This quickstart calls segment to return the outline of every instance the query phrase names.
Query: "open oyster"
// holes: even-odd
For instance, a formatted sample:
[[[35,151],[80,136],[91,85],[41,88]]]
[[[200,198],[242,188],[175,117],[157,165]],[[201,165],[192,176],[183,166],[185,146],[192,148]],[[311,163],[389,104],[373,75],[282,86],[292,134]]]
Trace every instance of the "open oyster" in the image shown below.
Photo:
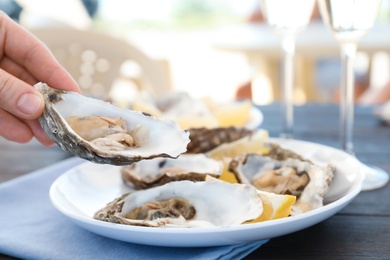
[[[168,157],[175,158],[186,151],[186,147],[189,141],[189,133],[182,131],[174,121],[161,120],[139,112],[121,109],[101,100],[86,97],[74,92],[68,92],[54,89],[43,83],[39,83],[34,86],[43,94],[45,101],[45,110],[39,121],[48,136],[64,150],[82,158],[98,163],[107,163],[117,165],[127,165],[145,159],[150,159],[158,157]]]
[[[308,161],[302,160],[300,156],[288,150],[285,150],[276,145],[275,150],[271,149],[270,157],[259,154],[247,154],[236,158],[230,162],[229,168],[235,175],[237,180],[241,183],[251,184],[260,190],[271,192],[278,194],[289,194],[297,197],[297,202],[293,205],[291,214],[296,215],[323,206],[323,198],[328,190],[334,175],[334,169],[331,165],[325,166],[318,166]],[[272,157],[282,158],[280,160]],[[285,154],[281,153],[285,151]]]
[[[146,160],[135,163],[128,166],[124,166],[121,170],[121,174],[122,178],[127,185],[135,189],[145,189],[157,186],[159,186],[172,181],[186,180],[197,181],[204,181],[207,175],[215,177],[219,177],[223,170],[223,163],[208,157],[203,154],[182,154],[177,159],[165,158],[157,158],[150,160]]]
[[[105,207],[94,214],[94,219],[121,224],[154,227],[203,227],[216,226],[221,227],[225,226],[238,225],[250,220],[254,219],[261,215],[263,209],[263,205],[257,191],[253,186],[244,184],[232,184],[221,181],[216,180],[212,181],[201,182],[183,181],[171,182],[161,186],[126,194],[118,198],[111,202]]]
[[[187,153],[205,153],[213,149],[222,144],[226,143],[230,143],[238,140],[246,136],[251,135],[254,131],[245,128],[231,127],[220,127],[216,128],[189,128],[190,136],[190,142],[187,147]]]

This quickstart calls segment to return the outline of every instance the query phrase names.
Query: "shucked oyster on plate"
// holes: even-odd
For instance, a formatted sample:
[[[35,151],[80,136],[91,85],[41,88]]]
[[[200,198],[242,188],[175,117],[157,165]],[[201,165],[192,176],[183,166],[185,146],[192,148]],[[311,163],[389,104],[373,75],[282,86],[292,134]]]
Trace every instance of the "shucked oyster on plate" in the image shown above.
[[[224,127],[208,128],[202,127],[200,128],[192,128],[188,129],[190,136],[190,142],[187,147],[187,153],[206,153],[223,144],[230,143],[251,135],[255,132],[255,131],[244,128],[236,127]]]
[[[186,151],[186,147],[189,142],[189,133],[180,129],[175,122],[167,120],[161,120],[140,112],[122,109],[103,101],[87,97],[74,92],[68,92],[54,89],[43,83],[39,83],[34,86],[43,94],[45,101],[45,110],[39,121],[48,136],[64,150],[82,158],[98,163],[107,163],[117,165],[127,165],[145,159],[150,159],[158,157],[166,157],[175,158]]]
[[[261,215],[263,208],[263,203],[257,191],[253,186],[244,184],[232,184],[214,179],[214,180],[201,182],[183,181],[171,182],[164,185],[148,189],[125,194],[111,202],[105,207],[94,214],[95,219],[113,223],[151,227],[222,227],[241,224],[254,219]]]
[[[331,165],[323,166],[316,165],[309,161],[304,159],[299,155],[292,151],[285,149],[276,144],[268,143],[270,150],[269,155],[255,154],[256,153],[242,155],[232,160],[229,166],[230,171],[234,173],[239,183],[243,183],[250,184],[261,190],[279,194],[289,194],[298,197],[295,203],[292,207],[291,215],[295,215],[315,209],[323,206],[323,199],[329,188],[333,178],[335,169]]]
[[[159,186],[172,181],[189,180],[194,181],[204,181],[207,175],[214,177],[219,177],[222,173],[224,166],[222,162],[208,157],[203,154],[182,154],[177,159],[165,158],[157,158],[149,160],[144,160],[121,168],[121,176],[125,183],[130,187],[136,189],[145,189],[157,186]]]
[[[177,159],[163,158],[157,158],[150,160],[144,160],[121,168],[121,176],[126,185],[136,190],[149,188],[162,185],[169,182],[183,180],[200,181],[204,181],[207,175],[227,181],[228,181],[231,174],[226,172],[229,159],[247,151],[256,151],[260,152],[263,148],[263,142],[269,134],[263,130],[249,130],[242,128],[228,127],[230,128],[214,128],[210,129],[202,128],[193,128],[189,129],[191,142],[187,146],[188,153],[180,155]]]

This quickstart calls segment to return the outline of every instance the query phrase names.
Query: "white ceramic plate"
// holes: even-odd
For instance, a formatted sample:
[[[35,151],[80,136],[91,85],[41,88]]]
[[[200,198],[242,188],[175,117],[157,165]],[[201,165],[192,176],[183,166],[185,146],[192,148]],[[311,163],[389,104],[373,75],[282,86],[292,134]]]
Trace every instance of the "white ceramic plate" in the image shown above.
[[[110,201],[129,190],[122,182],[120,175],[120,168],[115,166],[94,164],[87,162],[70,169],[58,178],[52,185],[50,191],[50,198],[55,207],[61,212],[83,228],[106,237],[129,242],[152,245],[182,247],[214,246],[235,244],[271,238],[291,233],[309,227],[326,219],[338,212],[344,207],[360,192],[363,177],[360,164],[355,158],[337,149],[313,143],[293,140],[270,139],[285,147],[298,152],[307,158],[319,164],[325,164],[329,162],[336,166],[337,170],[334,180],[326,197],[324,207],[296,216],[259,223],[219,228],[156,228],[132,226],[102,222],[92,218],[94,212],[106,205]]]
[[[255,129],[259,127],[262,123],[264,118],[263,119],[263,115],[261,111],[255,107],[252,107],[250,111],[249,119],[245,127],[249,129]]]
[[[387,102],[382,105],[378,106],[374,108],[374,115],[378,117],[382,122],[386,124],[390,124],[390,102]]]

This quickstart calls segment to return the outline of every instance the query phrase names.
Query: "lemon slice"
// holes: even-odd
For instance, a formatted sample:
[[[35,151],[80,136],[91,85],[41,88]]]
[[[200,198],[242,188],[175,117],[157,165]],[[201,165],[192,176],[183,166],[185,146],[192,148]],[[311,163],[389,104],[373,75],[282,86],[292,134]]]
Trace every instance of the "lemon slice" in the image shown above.
[[[288,217],[290,214],[292,205],[296,202],[296,197],[292,195],[284,195],[267,192],[258,190],[258,193],[263,203],[263,211],[261,215],[257,218],[251,221],[245,223],[253,223],[282,218]]]
[[[264,191],[258,190],[258,193],[263,203],[263,211],[261,215],[257,218],[253,220],[245,223],[253,223],[282,218],[288,217],[291,212],[291,208],[296,201],[296,197],[291,195],[282,195]],[[222,175],[217,179],[231,183],[238,183],[238,182],[234,174],[228,170],[228,163],[225,163],[225,161],[231,161],[226,159],[224,161],[224,169]]]
[[[213,128],[218,127],[218,123],[217,119],[213,116],[183,116],[173,119],[173,120],[177,122],[179,126],[183,129],[196,128],[204,127],[209,128]]]
[[[230,159],[228,158],[224,158],[222,159],[223,163],[223,171],[219,177],[218,179],[224,181],[231,183],[238,183],[238,181],[234,173],[230,172],[228,168],[229,167]]]
[[[251,135],[242,138],[236,141],[229,143],[223,144],[215,148],[207,153],[208,156],[216,160],[221,160],[224,165],[224,169],[219,179],[225,181],[232,183],[237,183],[238,181],[235,176],[235,174],[229,171],[228,167],[231,159],[242,154],[249,153],[256,153],[267,154],[269,149],[264,146],[264,142],[268,137],[268,131],[261,129],[259,129]]]
[[[274,194],[276,193],[257,190],[258,195],[262,201],[263,205],[263,210],[260,216],[253,220],[245,222],[245,224],[265,221],[288,217],[290,214],[292,206],[296,202],[296,197],[291,195]],[[222,181],[221,178],[216,179],[208,175],[204,181]]]
[[[250,101],[238,101],[229,103],[221,104],[213,103],[213,100],[204,100],[204,101],[216,118],[220,127],[228,127],[232,126],[241,127],[245,126],[249,121],[252,104]]]
[[[218,160],[222,160],[227,157],[228,158],[232,158],[245,153],[261,153],[263,154],[268,152],[268,149],[264,146],[264,142],[269,136],[267,131],[263,129],[259,129],[252,134],[244,137],[240,139],[233,142],[227,143],[220,145],[207,153],[207,155],[214,159]]]

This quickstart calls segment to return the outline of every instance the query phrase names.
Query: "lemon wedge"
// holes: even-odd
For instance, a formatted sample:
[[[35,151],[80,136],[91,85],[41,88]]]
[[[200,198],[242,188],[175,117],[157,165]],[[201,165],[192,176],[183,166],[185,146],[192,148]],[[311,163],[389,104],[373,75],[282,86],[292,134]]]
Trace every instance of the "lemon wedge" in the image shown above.
[[[179,126],[183,129],[196,128],[204,127],[209,128],[213,128],[218,127],[218,123],[217,119],[213,116],[183,116],[173,119],[173,120],[177,122]]]
[[[223,170],[221,174],[218,179],[224,181],[231,183],[238,183],[238,181],[234,173],[230,172],[228,168],[229,167],[230,159],[228,158],[224,158],[222,159],[223,165]]]
[[[260,216],[253,220],[245,222],[245,224],[252,223],[260,222],[282,218],[288,217],[290,215],[292,206],[296,201],[296,196],[290,195],[283,195],[265,191],[257,190],[257,193],[261,200],[263,205],[263,210]],[[207,175],[205,181],[223,181],[221,177],[217,179]]]
[[[249,100],[245,101],[240,101],[232,102],[228,103],[218,104],[209,99],[205,100],[204,101],[209,108],[212,113],[216,118],[220,127],[228,127],[232,126],[241,127],[245,126],[249,121],[252,104]]]
[[[263,203],[263,211],[261,215],[257,218],[253,220],[245,223],[253,223],[282,218],[288,217],[290,214],[292,205],[296,202],[296,197],[292,195],[284,195],[258,190],[258,193]]]
[[[282,195],[264,191],[258,190],[258,193],[263,203],[263,211],[261,215],[257,218],[253,220],[245,223],[253,223],[282,218],[290,216],[292,206],[296,201],[296,197],[291,195]],[[217,179],[231,183],[238,183],[238,181],[233,173],[228,170],[228,163],[229,161],[226,157],[224,160],[224,169],[222,175]]]
[[[231,159],[242,154],[249,153],[256,153],[267,154],[269,151],[269,149],[263,145],[268,136],[268,131],[263,129],[259,129],[252,134],[230,143],[223,144],[206,153],[210,157],[216,160],[222,161],[224,165],[224,169],[219,179],[228,182],[233,183],[237,183],[238,181],[234,173],[230,172],[228,168],[230,163]]]
[[[223,144],[218,146],[212,150],[207,153],[207,155],[214,159],[218,160],[222,160],[227,157],[228,158],[232,158],[245,153],[259,153],[264,154],[268,152],[268,149],[264,146],[264,142],[269,136],[267,131],[263,129],[259,129],[252,134],[244,137],[240,139],[233,142]]]

